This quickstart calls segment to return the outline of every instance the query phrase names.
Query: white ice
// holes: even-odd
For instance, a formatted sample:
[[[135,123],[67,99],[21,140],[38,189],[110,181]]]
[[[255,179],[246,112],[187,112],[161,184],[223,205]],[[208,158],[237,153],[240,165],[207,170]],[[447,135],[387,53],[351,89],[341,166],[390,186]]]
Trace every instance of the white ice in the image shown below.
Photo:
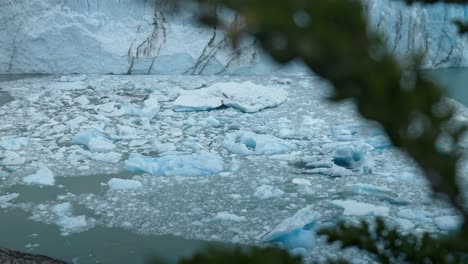
[[[55,183],[54,173],[45,166],[41,166],[37,171],[36,173],[25,177],[23,180],[23,182],[28,184],[43,185],[53,186]]]
[[[223,106],[231,107],[247,113],[257,112],[267,108],[278,106],[285,102],[288,96],[287,92],[278,88],[272,88],[255,84],[249,81],[247,82],[239,83],[235,82],[217,83],[209,87],[196,90],[183,91],[179,97],[175,100],[174,105],[176,111],[198,111],[215,109]]]
[[[72,205],[68,202],[55,205],[52,209],[55,215],[55,223],[59,226],[61,230],[63,235],[66,235],[84,230],[88,227],[86,216],[82,215],[76,216],[72,214]]]

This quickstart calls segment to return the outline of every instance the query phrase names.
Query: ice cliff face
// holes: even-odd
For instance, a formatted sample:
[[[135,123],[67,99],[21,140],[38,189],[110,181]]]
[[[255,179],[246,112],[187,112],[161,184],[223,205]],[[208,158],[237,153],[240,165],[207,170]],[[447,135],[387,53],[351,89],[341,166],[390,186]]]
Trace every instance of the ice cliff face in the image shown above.
[[[468,66],[468,40],[467,36],[460,36],[457,32],[457,28],[452,23],[454,19],[468,20],[468,5],[450,5],[436,4],[424,6],[416,5],[409,7],[399,1],[391,0],[368,0],[369,19],[373,28],[384,36],[389,48],[394,54],[403,59],[408,56],[413,52],[421,52],[424,56],[424,68],[452,67],[464,67]]]
[[[283,68],[273,65],[267,56],[259,51],[254,40],[245,41],[237,52],[231,50],[226,39],[220,31],[201,27],[192,21],[191,12],[187,10],[179,14],[174,14],[168,10],[167,1],[160,0],[3,0],[0,3],[0,73],[74,73],[155,74],[236,74],[305,73],[304,69],[295,66]],[[371,23],[378,31],[384,33],[392,51],[402,57],[417,49],[425,53],[425,67],[468,66],[467,37],[459,38],[456,33],[456,28],[449,22],[454,18],[468,19],[468,7],[437,5],[425,8],[417,7],[408,8],[398,3],[386,0],[367,0]]]

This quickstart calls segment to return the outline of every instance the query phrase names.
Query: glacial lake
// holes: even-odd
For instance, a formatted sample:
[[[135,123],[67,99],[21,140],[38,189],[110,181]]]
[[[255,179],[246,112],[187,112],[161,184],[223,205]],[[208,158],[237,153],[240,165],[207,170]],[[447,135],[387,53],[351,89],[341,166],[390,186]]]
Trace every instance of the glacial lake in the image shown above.
[[[186,239],[179,236],[167,235],[160,236],[156,235],[143,235],[120,228],[111,228],[100,226],[95,227],[83,232],[70,234],[65,236],[61,234],[57,226],[30,220],[31,214],[20,209],[14,208],[0,209],[0,246],[31,253],[42,254],[57,258],[73,263],[147,263],[151,257],[157,256],[170,263],[174,263],[182,257],[187,257],[199,251],[211,246],[231,247],[226,244]],[[40,202],[54,199],[59,196],[68,193],[79,195],[87,192],[99,194],[106,191],[99,183],[105,182],[116,175],[99,175],[99,177],[85,177],[58,178],[56,186],[41,188],[24,185],[13,185],[5,190],[9,193],[19,193],[22,195],[14,202]],[[468,107],[468,69],[452,69],[425,70],[428,75],[446,88],[450,97]],[[0,81],[9,81],[39,76],[35,75],[0,75]],[[0,106],[15,99],[7,93],[0,91]],[[76,208],[78,214],[89,215],[93,212],[87,212],[85,208]],[[133,175],[117,175],[122,178],[129,178]],[[62,189],[57,186],[70,186]]]

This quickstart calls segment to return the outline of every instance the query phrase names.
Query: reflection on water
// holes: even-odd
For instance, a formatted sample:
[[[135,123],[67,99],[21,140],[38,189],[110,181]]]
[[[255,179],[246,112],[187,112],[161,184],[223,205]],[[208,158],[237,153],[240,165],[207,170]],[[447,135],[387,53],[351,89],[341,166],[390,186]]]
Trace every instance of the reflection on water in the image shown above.
[[[446,89],[449,96],[450,97],[467,106],[468,106],[468,68],[447,68],[443,69],[439,69],[423,71],[426,75],[442,85]]]

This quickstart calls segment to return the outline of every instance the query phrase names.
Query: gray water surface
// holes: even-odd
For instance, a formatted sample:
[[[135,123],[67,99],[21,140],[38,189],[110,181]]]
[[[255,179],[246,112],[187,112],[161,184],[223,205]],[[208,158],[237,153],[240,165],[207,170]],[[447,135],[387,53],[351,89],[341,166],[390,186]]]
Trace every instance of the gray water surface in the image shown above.
[[[427,76],[434,80],[445,88],[449,96],[459,102],[468,107],[468,68],[445,68],[441,69],[437,69],[424,71]]]

